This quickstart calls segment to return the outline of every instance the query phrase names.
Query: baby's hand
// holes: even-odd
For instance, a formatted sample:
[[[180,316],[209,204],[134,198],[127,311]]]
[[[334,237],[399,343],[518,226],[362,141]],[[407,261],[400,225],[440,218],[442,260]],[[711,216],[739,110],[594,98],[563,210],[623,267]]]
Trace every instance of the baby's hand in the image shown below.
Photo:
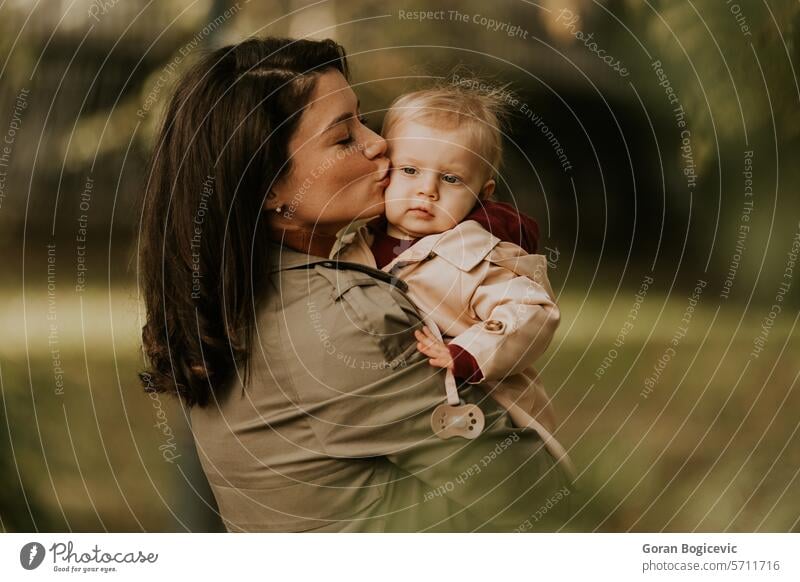
[[[454,363],[449,349],[445,343],[436,338],[426,326],[423,326],[423,333],[415,329],[415,336],[418,341],[417,346],[418,350],[430,358],[430,364],[437,367],[454,370]]]

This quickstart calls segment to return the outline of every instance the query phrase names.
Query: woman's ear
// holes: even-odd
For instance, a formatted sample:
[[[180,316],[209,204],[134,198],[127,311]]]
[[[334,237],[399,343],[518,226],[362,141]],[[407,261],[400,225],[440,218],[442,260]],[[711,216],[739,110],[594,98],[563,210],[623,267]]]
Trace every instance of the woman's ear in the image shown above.
[[[270,190],[266,195],[264,201],[262,209],[266,211],[274,211],[281,205],[278,198],[277,194],[274,190]]]
[[[494,192],[496,184],[494,179],[488,179],[484,184],[481,189],[480,196],[479,196],[481,200],[485,200],[490,198]]]

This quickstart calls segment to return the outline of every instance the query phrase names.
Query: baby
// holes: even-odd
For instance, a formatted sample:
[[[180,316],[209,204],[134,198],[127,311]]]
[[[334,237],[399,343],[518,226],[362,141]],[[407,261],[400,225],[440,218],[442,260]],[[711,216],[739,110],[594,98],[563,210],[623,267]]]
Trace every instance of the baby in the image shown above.
[[[446,369],[459,382],[476,383],[508,410],[515,426],[537,429],[551,453],[572,471],[566,452],[554,437],[555,419],[550,401],[532,364],[548,347],[561,318],[547,277],[545,256],[535,253],[538,228],[533,220],[516,212],[510,205],[490,201],[495,188],[495,176],[502,157],[501,121],[506,103],[500,94],[480,93],[453,85],[409,93],[395,100],[386,115],[382,131],[392,165],[391,180],[385,194],[385,214],[342,236],[331,258],[364,264],[390,273],[408,283],[408,295],[434,325],[415,332],[419,350],[430,358],[431,365]]]

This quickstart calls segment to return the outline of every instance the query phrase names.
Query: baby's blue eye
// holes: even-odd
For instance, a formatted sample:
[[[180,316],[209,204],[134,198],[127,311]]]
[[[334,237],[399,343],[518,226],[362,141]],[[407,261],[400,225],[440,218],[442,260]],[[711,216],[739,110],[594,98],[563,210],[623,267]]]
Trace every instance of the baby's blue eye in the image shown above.
[[[460,182],[460,180],[457,176],[450,174],[444,174],[442,178],[444,181],[450,184],[456,184]]]
[[[400,170],[404,173],[408,175],[415,175],[417,171],[416,168],[410,167],[404,167]]]

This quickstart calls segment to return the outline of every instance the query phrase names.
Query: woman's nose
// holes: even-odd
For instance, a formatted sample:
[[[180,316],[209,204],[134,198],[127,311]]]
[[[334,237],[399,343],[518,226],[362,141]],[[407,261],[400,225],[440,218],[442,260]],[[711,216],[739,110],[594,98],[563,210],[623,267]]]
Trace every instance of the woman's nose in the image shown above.
[[[387,147],[387,143],[385,139],[371,130],[368,130],[370,134],[365,141],[364,155],[371,160],[382,156],[386,153]]]

